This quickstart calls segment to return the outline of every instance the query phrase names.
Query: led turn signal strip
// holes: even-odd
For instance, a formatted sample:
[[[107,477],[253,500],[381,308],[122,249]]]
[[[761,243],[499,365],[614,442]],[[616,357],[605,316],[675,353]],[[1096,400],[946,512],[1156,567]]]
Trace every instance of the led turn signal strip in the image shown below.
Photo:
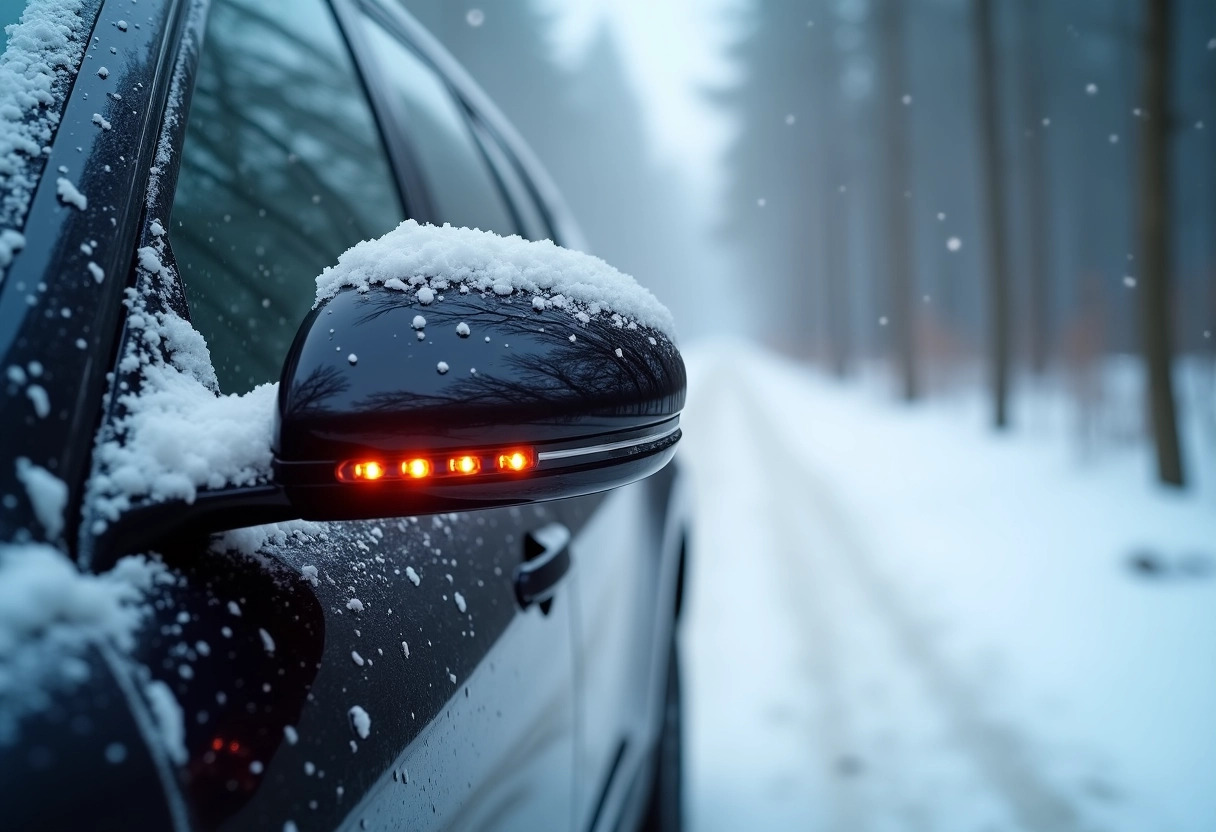
[[[520,473],[536,466],[537,456],[532,448],[510,448],[486,454],[464,453],[432,457],[412,456],[403,458],[350,460],[337,465],[336,478],[342,482],[371,482],[389,480],[420,480],[436,477],[462,477],[485,473]]]
[[[679,431],[678,422],[661,424],[651,433],[613,442],[565,448],[537,453],[532,447],[513,447],[485,452],[465,452],[441,455],[348,460],[338,465],[335,474],[338,481],[350,483],[468,477],[483,474],[506,474],[527,472],[543,461],[589,456],[638,447],[662,441]]]

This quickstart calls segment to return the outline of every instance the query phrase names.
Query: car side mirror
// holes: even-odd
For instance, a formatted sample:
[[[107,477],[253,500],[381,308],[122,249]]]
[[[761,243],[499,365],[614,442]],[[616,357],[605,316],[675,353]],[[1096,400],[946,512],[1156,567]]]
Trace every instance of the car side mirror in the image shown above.
[[[654,473],[674,456],[687,379],[681,356],[669,337],[670,315],[649,293],[599,259],[555,246],[463,228],[424,226],[409,220],[381,238],[356,244],[317,279],[319,302],[302,324],[283,367],[269,451],[270,466],[257,482],[200,488],[192,499],[138,500],[104,526],[84,560],[96,564],[158,544],[163,538],[292,520],[358,519],[479,509],[572,497],[621,486]]]
[[[578,496],[623,485],[654,473],[671,459],[680,436],[679,416],[685,401],[686,373],[678,349],[661,333],[606,314],[578,315],[518,292],[503,297],[492,290],[406,291],[403,283],[343,289],[305,318],[286,362],[279,388],[274,475],[298,515],[306,519],[350,519],[485,508]]]

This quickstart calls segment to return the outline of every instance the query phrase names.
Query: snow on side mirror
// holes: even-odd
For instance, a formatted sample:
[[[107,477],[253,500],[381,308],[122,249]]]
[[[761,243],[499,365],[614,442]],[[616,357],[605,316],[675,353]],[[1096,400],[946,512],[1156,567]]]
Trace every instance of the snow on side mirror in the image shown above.
[[[686,380],[682,360],[670,337],[670,317],[648,292],[598,259],[552,245],[469,230],[405,223],[383,238],[355,246],[318,280],[318,305],[303,324],[286,361],[279,388],[273,471],[295,512],[306,519],[343,519],[473,509],[555,499],[606,490],[650,475],[670,460],[680,436],[679,415],[684,403]]]

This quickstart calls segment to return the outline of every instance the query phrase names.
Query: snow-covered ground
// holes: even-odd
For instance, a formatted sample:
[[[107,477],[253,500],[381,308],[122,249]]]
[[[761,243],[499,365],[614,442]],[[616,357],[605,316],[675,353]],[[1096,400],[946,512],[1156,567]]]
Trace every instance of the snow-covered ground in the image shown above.
[[[698,488],[698,515],[683,644],[686,681],[689,827],[696,832],[739,830],[1216,830],[1216,496],[1209,487],[1175,495],[1153,486],[1147,450],[1131,443],[1080,460],[1063,396],[1023,397],[1020,429],[1001,439],[984,429],[982,399],[962,394],[903,409],[867,383],[840,385],[739,342],[689,349],[691,395],[681,453]],[[1133,396],[1106,411],[1138,420]],[[1192,434],[1193,459],[1214,454]]]

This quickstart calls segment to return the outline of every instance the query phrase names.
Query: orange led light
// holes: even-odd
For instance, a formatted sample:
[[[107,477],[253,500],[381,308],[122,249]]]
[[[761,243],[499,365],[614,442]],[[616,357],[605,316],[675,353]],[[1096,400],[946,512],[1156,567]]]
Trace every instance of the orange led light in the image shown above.
[[[366,462],[356,463],[353,470],[354,478],[358,480],[367,480],[369,481],[381,479],[385,474],[385,468],[380,462],[374,461],[368,461]]]
[[[415,458],[406,460],[401,463],[401,470],[402,474],[408,477],[416,479],[424,478],[431,474],[432,467],[430,461],[423,458]]]
[[[448,469],[450,472],[467,475],[477,473],[480,468],[480,461],[476,456],[466,455],[454,457],[448,459]]]
[[[510,471],[517,472],[525,470],[532,467],[532,458],[530,454],[522,450],[515,450],[499,454],[497,458],[497,466],[500,471]]]

